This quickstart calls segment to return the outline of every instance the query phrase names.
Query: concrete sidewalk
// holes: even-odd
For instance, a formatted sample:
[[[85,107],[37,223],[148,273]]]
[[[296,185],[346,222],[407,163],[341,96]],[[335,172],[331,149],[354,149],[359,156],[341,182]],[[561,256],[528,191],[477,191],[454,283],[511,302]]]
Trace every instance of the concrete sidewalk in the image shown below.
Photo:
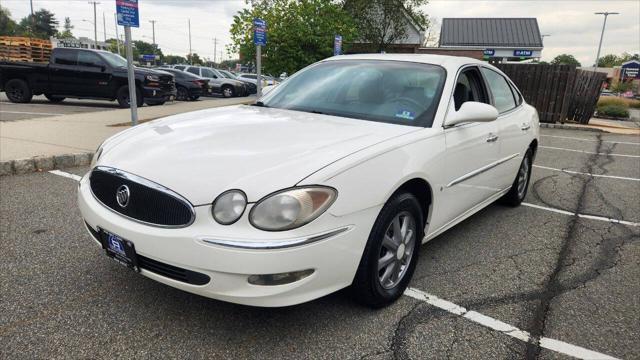
[[[87,154],[92,152],[108,137],[130,127],[122,124],[130,123],[130,109],[116,109],[105,111],[68,115],[0,123],[0,175],[50,169],[78,165],[86,165]],[[146,121],[175,114],[210,108],[240,104],[253,103],[256,97],[222,99],[211,101],[181,102],[168,106],[143,107],[138,109],[139,121]]]

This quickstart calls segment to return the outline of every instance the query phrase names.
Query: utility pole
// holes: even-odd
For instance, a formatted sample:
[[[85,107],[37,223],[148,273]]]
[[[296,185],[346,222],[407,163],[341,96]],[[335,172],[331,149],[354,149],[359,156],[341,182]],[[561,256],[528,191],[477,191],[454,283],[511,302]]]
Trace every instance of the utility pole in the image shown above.
[[[190,65],[193,65],[192,53],[191,40],[191,32],[190,23],[190,19],[188,19],[188,26],[189,44],[189,57]]]
[[[31,28],[30,35],[32,35],[34,30],[35,30],[35,19],[33,7],[33,0],[30,0],[30,4],[31,20]]]
[[[117,47],[118,55],[121,55],[120,48],[120,38],[118,28],[117,18],[117,14],[115,12],[114,15],[115,32],[116,36],[116,43]]]
[[[153,62],[155,66],[156,64],[156,58],[155,60],[157,45],[156,46],[155,35],[155,26],[156,20],[149,20],[149,21],[152,25],[152,41],[153,49],[154,60]]]
[[[97,4],[100,4],[100,2],[92,1],[91,1],[87,3],[92,4],[93,4],[94,16],[94,46],[96,50],[98,48],[97,31],[97,17],[96,8]]]
[[[597,12],[593,14],[600,15],[604,15],[604,19],[603,24],[601,35],[597,52],[596,60],[594,66],[594,71],[597,70],[600,55],[603,38],[604,33],[606,24],[607,18],[610,15],[615,15],[620,14],[617,12]]]
[[[105,44],[107,40],[106,25],[105,14],[103,11],[103,25],[104,39]]]
[[[214,43],[214,52],[213,56],[214,55],[213,61],[214,65],[216,62],[217,46],[217,38],[214,37],[213,41]]]

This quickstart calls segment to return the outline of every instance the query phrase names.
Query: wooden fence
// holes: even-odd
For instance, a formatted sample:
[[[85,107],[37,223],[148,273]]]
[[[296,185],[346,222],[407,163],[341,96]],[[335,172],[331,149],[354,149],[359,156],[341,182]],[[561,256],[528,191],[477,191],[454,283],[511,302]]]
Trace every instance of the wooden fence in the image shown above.
[[[570,121],[587,124],[594,112],[602,84],[606,79],[606,74],[576,69],[575,66],[569,65],[516,64],[496,64],[506,74],[507,74],[520,90],[527,102],[538,110],[541,122],[552,123]]]

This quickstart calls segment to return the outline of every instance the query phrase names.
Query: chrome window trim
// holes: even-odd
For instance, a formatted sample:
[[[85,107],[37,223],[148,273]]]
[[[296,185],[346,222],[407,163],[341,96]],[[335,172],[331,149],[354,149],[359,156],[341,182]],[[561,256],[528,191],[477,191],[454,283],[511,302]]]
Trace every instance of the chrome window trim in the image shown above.
[[[354,227],[350,225],[323,233],[299,238],[271,240],[249,240],[219,239],[204,237],[200,238],[200,240],[208,244],[217,245],[230,248],[256,250],[263,250],[282,249],[305,245],[330,238],[337,235],[351,230]]]
[[[514,158],[520,154],[516,153],[501,159],[500,159],[470,172],[455,179],[446,185],[447,189],[448,188],[465,181],[471,178],[481,174],[493,168]]]
[[[155,227],[171,229],[184,228],[192,225],[195,221],[195,217],[196,215],[194,207],[188,200],[179,194],[161,185],[134,174],[132,174],[116,168],[105,166],[96,166],[91,172],[89,176],[89,189],[94,199],[100,203],[104,207],[110,211],[123,217],[138,223]],[[190,211],[191,217],[187,224],[179,225],[166,225],[147,222],[131,217],[116,211],[103,203],[93,192],[91,185],[91,173],[96,170],[112,174],[113,175],[142,185],[160,191],[186,205]]]

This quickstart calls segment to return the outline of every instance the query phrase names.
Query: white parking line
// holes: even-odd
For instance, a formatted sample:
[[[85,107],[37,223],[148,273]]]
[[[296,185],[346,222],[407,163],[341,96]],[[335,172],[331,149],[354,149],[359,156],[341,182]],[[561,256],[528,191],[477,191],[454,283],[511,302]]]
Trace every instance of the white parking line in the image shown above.
[[[32,112],[12,111],[6,111],[2,110],[4,111],[0,111],[0,113],[15,114],[37,115],[44,115],[53,116],[64,115],[66,114],[58,113],[50,113]]]
[[[594,174],[582,172],[578,172],[564,169],[560,169],[543,166],[537,165],[533,165],[534,168],[539,168],[549,170],[562,172],[572,174],[586,175],[588,176],[595,177],[608,178],[622,180],[636,181],[640,181],[640,178],[623,177],[619,176]]]
[[[565,210],[547,207],[529,203],[522,202],[521,205],[522,205],[534,208],[553,212],[566,215],[571,216],[577,215],[578,217],[588,219],[613,223],[615,223],[632,226],[639,227],[640,223],[622,220],[600,216],[591,215],[583,214],[578,214]]]
[[[542,134],[539,136],[544,137],[550,137],[554,138],[567,139],[583,141],[596,142],[600,140],[575,137],[562,136],[550,135],[542,135]],[[609,143],[619,144],[632,145],[636,145],[640,146],[640,142],[630,142],[616,141],[602,140],[602,142]]]
[[[65,172],[58,170],[50,170],[49,173],[64,177],[70,178],[74,180],[79,181],[83,178],[82,177],[77,175]]]
[[[594,154],[604,156],[616,156],[625,157],[640,158],[640,155],[618,154],[610,153],[612,154],[603,153],[599,153],[581,150],[570,149],[564,148],[545,146],[539,146],[539,148],[568,151],[575,152],[590,154]]]
[[[407,296],[422,301],[446,311],[463,317],[476,323],[491,329],[525,342],[530,342],[534,343],[535,341],[529,333],[506,323],[460,306],[414,288],[407,288],[403,294]],[[582,359],[615,359],[617,358],[601,353],[597,352],[561,341],[545,337],[541,337],[537,342],[540,347],[574,357]]]

